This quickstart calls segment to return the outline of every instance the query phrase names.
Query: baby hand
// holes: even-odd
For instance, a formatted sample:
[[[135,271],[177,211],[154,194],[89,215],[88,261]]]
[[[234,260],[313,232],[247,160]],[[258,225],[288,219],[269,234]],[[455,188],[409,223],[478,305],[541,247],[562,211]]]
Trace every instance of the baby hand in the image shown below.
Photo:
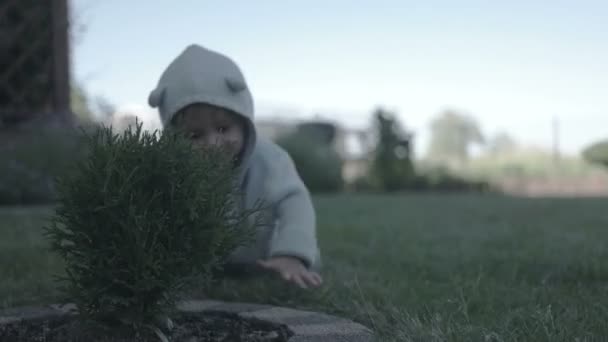
[[[294,283],[300,287],[305,289],[310,286],[317,287],[322,284],[322,279],[320,275],[313,271],[309,271],[298,258],[284,256],[286,257],[274,257],[267,260],[259,260],[258,263],[261,267],[274,271],[280,274],[282,278],[286,281]]]

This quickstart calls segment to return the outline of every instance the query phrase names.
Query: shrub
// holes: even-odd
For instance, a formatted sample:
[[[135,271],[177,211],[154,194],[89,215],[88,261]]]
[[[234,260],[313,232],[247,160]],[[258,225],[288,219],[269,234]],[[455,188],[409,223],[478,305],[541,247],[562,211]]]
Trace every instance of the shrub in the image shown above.
[[[0,159],[2,163],[0,170],[0,205],[19,205],[48,203],[56,200],[53,179],[71,168],[75,160],[83,154],[81,135],[75,129],[62,126],[36,126],[26,128],[16,129],[9,132],[3,132],[3,143],[0,149]]]
[[[608,140],[604,140],[606,141],[601,141],[591,145],[583,150],[583,155],[584,159],[591,163],[601,165],[608,168]]]
[[[369,193],[373,193],[382,192],[382,188],[380,184],[374,179],[368,175],[363,175],[353,180],[351,184],[349,184],[349,190],[355,192]]]
[[[329,146],[322,143],[310,136],[303,133],[294,133],[280,138],[276,142],[287,151],[293,160],[297,170],[304,182],[311,192],[332,192],[341,191],[344,186],[344,182],[342,174],[342,160],[336,151]]]
[[[490,192],[493,190],[491,186],[488,182],[481,180],[473,180],[454,175],[444,168],[428,168],[422,171],[417,172],[408,178],[407,184],[400,184],[399,191],[434,192]],[[384,184],[379,181],[371,175],[367,175],[356,180],[352,185],[353,191],[360,192],[390,192],[396,190],[387,190]]]
[[[488,192],[492,190],[490,185],[488,182],[481,180],[472,180],[457,176],[451,173],[448,169],[441,167],[427,169],[425,172],[417,176],[416,186],[418,189],[442,192]]]
[[[173,131],[166,131],[162,134],[143,132],[139,124],[136,129],[128,129],[121,135],[114,134],[110,128],[102,128],[86,136],[87,155],[72,171],[61,176],[57,182],[58,204],[55,214],[45,231],[52,249],[62,257],[66,265],[66,275],[60,278],[64,285],[62,289],[68,300],[75,302],[82,318],[108,326],[129,327],[138,331],[145,326],[152,327],[159,335],[163,332],[154,323],[160,317],[167,317],[175,302],[178,291],[187,285],[208,280],[211,274],[235,248],[249,241],[252,225],[260,224],[259,207],[243,212],[233,210],[237,205],[238,196],[232,165],[221,148],[212,147],[201,150],[194,149],[188,140]]]

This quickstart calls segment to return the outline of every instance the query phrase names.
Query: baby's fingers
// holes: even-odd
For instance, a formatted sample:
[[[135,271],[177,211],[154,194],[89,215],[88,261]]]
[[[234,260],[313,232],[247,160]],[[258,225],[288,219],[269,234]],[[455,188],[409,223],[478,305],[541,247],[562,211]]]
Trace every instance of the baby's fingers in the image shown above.
[[[294,274],[291,278],[292,281],[297,284],[300,288],[305,289],[307,289],[308,288],[304,275],[300,274]]]
[[[309,275],[312,280],[313,281],[315,286],[320,286],[323,282],[323,281],[322,277],[318,274],[314,272],[310,272]]]
[[[320,286],[322,281],[321,280],[319,276],[316,273],[312,272],[307,272],[303,274],[302,277],[308,284],[314,287],[316,287]]]

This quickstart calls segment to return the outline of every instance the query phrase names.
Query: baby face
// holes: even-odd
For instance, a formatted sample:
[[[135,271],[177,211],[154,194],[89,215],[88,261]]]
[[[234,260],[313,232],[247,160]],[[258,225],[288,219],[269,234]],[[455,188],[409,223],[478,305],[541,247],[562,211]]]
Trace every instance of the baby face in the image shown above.
[[[232,157],[236,157],[240,154],[244,147],[245,139],[245,125],[238,115],[224,109],[204,104],[194,104],[184,108],[176,115],[175,126],[182,131],[193,141],[194,145],[202,147],[210,145],[220,145],[226,147],[232,153]]]

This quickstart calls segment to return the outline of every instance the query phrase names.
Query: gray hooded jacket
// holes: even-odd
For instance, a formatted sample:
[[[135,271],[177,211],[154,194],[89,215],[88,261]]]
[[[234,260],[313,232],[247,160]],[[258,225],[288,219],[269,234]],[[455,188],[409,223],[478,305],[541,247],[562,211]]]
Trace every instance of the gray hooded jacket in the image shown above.
[[[177,57],[170,64],[162,74],[157,86],[149,95],[149,105],[158,108],[163,125],[168,125],[175,114],[184,107],[194,103],[204,103],[224,108],[241,115],[247,122],[247,138],[240,166],[240,179],[241,189],[245,196],[242,205],[246,208],[252,208],[258,200],[262,200],[268,207],[266,214],[271,216],[273,225],[257,229],[255,244],[237,249],[229,260],[234,263],[252,263],[259,259],[265,259],[275,256],[290,256],[299,258],[310,268],[319,269],[321,260],[316,235],[316,217],[309,193],[297,172],[290,156],[277,145],[268,139],[257,135],[254,123],[254,105],[251,93],[242,72],[236,63],[226,56],[197,45],[190,45]]]

